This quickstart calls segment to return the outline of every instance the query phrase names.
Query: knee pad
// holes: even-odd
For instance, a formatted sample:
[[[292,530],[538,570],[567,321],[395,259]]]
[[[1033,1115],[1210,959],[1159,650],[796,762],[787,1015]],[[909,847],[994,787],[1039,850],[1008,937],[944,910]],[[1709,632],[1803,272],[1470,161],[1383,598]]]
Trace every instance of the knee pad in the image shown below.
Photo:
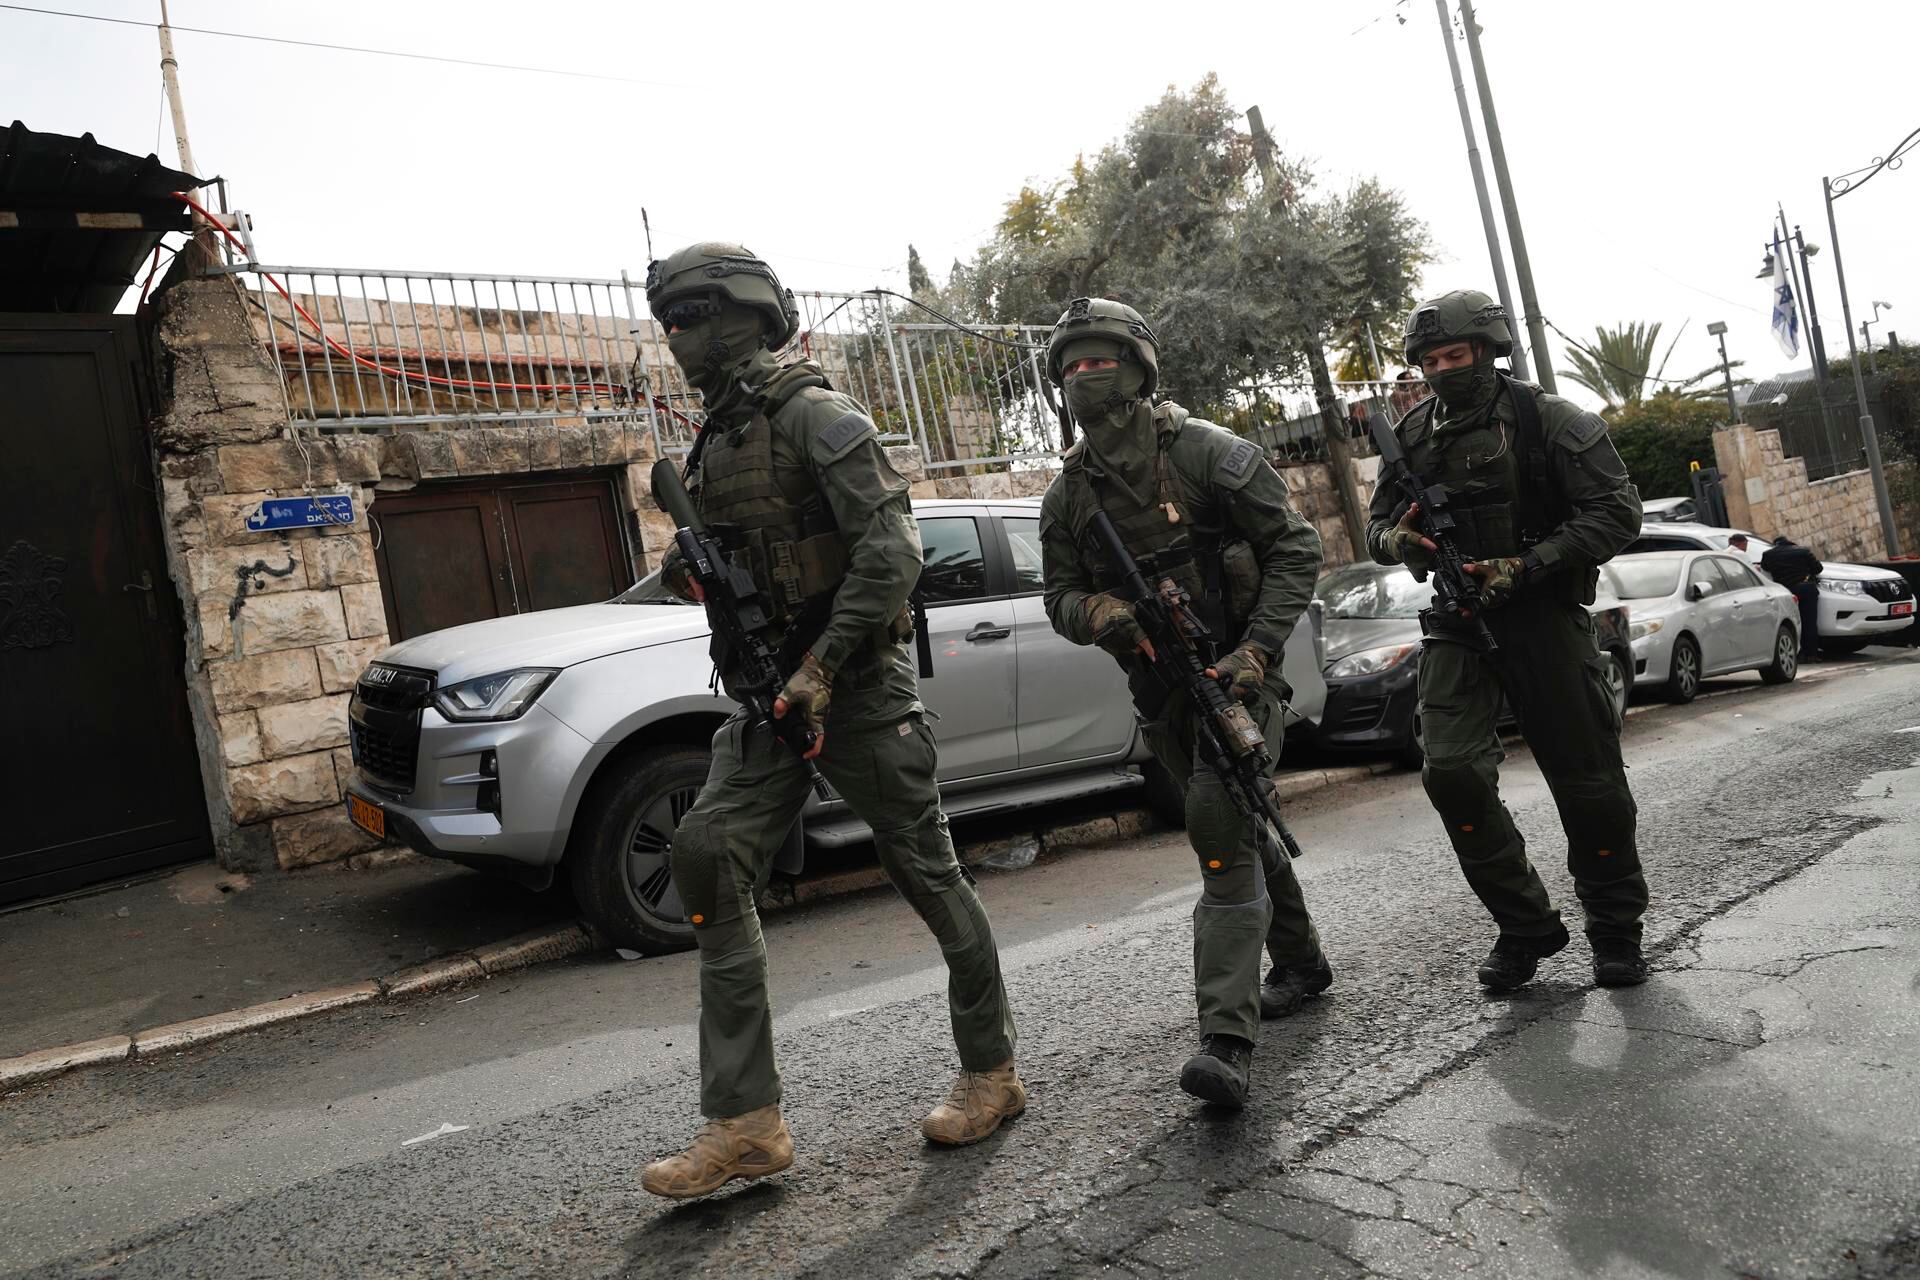
[[[1200,860],[1203,870],[1216,871],[1233,856],[1234,852],[1249,835],[1249,824],[1228,796],[1225,787],[1209,773],[1192,781],[1186,791],[1184,813],[1190,845]]]
[[[1512,838],[1511,823],[1490,776],[1495,767],[1491,761],[1472,757],[1435,759],[1430,756],[1423,766],[1423,784],[1456,852],[1464,857],[1486,857],[1504,850]]]
[[[1556,797],[1568,843],[1568,866],[1575,879],[1604,882],[1628,876],[1640,871],[1636,837],[1637,807],[1624,783],[1607,778],[1595,780],[1556,780]]]

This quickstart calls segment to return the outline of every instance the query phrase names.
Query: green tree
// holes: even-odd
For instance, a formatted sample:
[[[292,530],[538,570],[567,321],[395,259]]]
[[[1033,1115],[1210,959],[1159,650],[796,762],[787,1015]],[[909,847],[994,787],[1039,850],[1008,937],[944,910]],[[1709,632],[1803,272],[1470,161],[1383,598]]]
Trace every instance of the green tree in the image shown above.
[[[908,293],[915,298],[931,297],[935,292],[932,279],[915,247],[909,243],[908,270]]]
[[[1671,389],[1662,389],[1647,397],[1611,407],[1605,412],[1612,440],[1643,498],[1689,495],[1691,464],[1714,467],[1713,431],[1727,423],[1725,404],[1711,399],[1702,399]]]

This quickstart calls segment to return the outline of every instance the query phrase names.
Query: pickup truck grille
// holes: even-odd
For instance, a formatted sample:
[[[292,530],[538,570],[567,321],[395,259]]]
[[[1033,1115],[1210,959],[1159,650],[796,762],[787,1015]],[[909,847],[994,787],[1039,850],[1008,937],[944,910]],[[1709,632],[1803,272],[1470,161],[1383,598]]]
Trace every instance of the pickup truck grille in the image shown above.
[[[1908,599],[1914,595],[1913,587],[1903,578],[1890,580],[1884,579],[1867,580],[1862,584],[1868,596],[1882,602],[1890,602]]]
[[[358,681],[349,707],[350,739],[354,762],[368,780],[383,788],[403,795],[411,791],[415,782],[421,712],[435,687],[433,673],[375,664]]]

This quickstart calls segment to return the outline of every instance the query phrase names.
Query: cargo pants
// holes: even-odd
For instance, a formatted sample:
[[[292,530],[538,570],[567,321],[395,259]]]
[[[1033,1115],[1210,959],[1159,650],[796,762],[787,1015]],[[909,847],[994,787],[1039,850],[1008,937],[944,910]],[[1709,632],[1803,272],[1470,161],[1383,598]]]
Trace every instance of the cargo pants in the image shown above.
[[[1229,1034],[1257,1043],[1261,1020],[1259,993],[1263,944],[1273,963],[1284,966],[1313,965],[1321,955],[1320,941],[1292,866],[1282,858],[1267,866],[1252,823],[1238,811],[1220,779],[1195,750],[1195,708],[1182,691],[1173,695],[1158,718],[1145,724],[1145,737],[1159,764],[1182,788],[1189,841],[1199,860],[1203,893],[1193,912],[1195,989],[1200,1034]],[[1280,748],[1281,695],[1271,678],[1249,710],[1276,757]]]
[[[782,1089],[774,1057],[765,947],[754,898],[810,792],[806,771],[789,749],[774,742],[765,724],[753,725],[739,711],[715,734],[709,779],[676,830],[671,851],[672,873],[699,946],[701,1109],[709,1117],[736,1116],[779,1101]],[[873,828],[880,861],[889,879],[937,938],[949,971],[948,1000],[953,1034],[963,1069],[983,1072],[1012,1058],[1016,1035],[989,921],[973,885],[962,876],[935,784],[935,741],[919,710],[888,721],[841,719],[838,695],[828,717],[825,749],[815,764],[853,812]]]
[[[1536,937],[1554,933],[1561,920],[1526,852],[1525,841],[1498,793],[1498,765],[1504,758],[1496,728],[1504,692],[1554,798],[1568,843],[1568,864],[1591,938],[1639,938],[1649,896],[1636,845],[1636,805],[1627,783],[1620,745],[1621,720],[1609,689],[1606,657],[1595,643],[1592,619],[1581,605],[1551,598],[1522,599],[1483,615],[1500,648],[1490,655],[1453,627],[1430,618],[1419,671],[1419,705],[1425,752],[1422,781],[1444,825],[1466,879],[1505,935]]]

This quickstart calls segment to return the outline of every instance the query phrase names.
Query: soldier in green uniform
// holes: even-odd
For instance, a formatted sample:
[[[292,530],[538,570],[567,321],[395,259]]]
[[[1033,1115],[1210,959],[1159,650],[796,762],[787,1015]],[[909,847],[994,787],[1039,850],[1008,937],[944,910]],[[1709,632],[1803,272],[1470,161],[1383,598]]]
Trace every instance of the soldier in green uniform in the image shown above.
[[[1090,524],[1095,511],[1104,510],[1150,578],[1170,573],[1188,590],[1214,635],[1213,667],[1277,749],[1283,727],[1279,709],[1289,693],[1279,668],[1286,639],[1308,602],[1321,559],[1318,536],[1288,505],[1286,485],[1254,445],[1168,401],[1155,405],[1157,339],[1136,311],[1113,301],[1078,299],[1060,319],[1048,343],[1048,370],[1082,432],[1043,499],[1041,514],[1046,609],[1055,631],[1078,645],[1098,644],[1121,663],[1154,757],[1182,790],[1190,843],[1200,859],[1203,891],[1194,913],[1194,965],[1201,1045],[1180,1071],[1181,1088],[1209,1102],[1238,1108],[1246,1099],[1251,1055],[1262,1018],[1286,1016],[1330,985],[1333,977],[1294,873],[1283,857],[1265,867],[1261,844],[1213,771],[1195,755],[1193,704],[1184,692],[1171,696],[1156,682],[1143,655],[1147,643]],[[1259,971],[1263,940],[1273,965],[1263,984]]]
[[[1523,838],[1498,794],[1498,763],[1504,758],[1495,727],[1504,693],[1554,797],[1568,841],[1568,863],[1585,915],[1597,983],[1628,986],[1646,980],[1639,939],[1648,895],[1635,840],[1636,806],[1626,781],[1619,740],[1621,723],[1586,605],[1594,600],[1599,565],[1622,551],[1640,531],[1641,502],[1599,416],[1512,378],[1493,364],[1513,348],[1506,311],[1479,290],[1453,291],[1414,310],[1404,342],[1407,362],[1422,369],[1435,394],[1412,409],[1396,428],[1412,468],[1430,485],[1446,486],[1469,571],[1479,579],[1497,652],[1487,652],[1462,620],[1435,608],[1422,616],[1426,636],[1419,673],[1419,709],[1425,749],[1423,780],[1470,885],[1493,917],[1500,935],[1478,970],[1479,982],[1497,991],[1515,988],[1534,976],[1539,960],[1564,949],[1570,937],[1527,855]],[[1435,545],[1419,533],[1411,504],[1384,485],[1373,495],[1367,537],[1374,560],[1427,570]]]
[[[987,914],[957,860],[935,784],[936,753],[905,642],[912,634],[906,603],[922,567],[922,548],[904,481],[890,465],[869,416],[807,360],[783,364],[774,356],[797,332],[797,308],[768,266],[738,245],[703,242],[651,264],[646,289],[649,307],[705,410],[690,483],[694,500],[734,561],[749,568],[770,605],[790,679],[773,705],[776,717],[804,718],[820,736],[815,764],[855,813],[871,826],[884,871],[938,939],[949,973],[949,1012],[962,1070],[948,1097],[922,1121],[927,1139],[949,1145],[977,1142],[1025,1107],[1026,1093],[1013,1064],[1015,1032]],[[733,1178],[757,1178],[790,1166],[793,1142],[780,1111],[781,1083],[774,1061],[765,946],[753,900],[810,790],[804,766],[767,729],[737,712],[715,735],[709,779],[673,835],[671,870],[699,946],[701,1107],[708,1121],[685,1151],[647,1166],[645,1189],[671,1198],[706,1194]],[[669,588],[695,598],[683,564],[670,554],[663,573]],[[716,668],[727,678],[726,654],[716,651]]]

